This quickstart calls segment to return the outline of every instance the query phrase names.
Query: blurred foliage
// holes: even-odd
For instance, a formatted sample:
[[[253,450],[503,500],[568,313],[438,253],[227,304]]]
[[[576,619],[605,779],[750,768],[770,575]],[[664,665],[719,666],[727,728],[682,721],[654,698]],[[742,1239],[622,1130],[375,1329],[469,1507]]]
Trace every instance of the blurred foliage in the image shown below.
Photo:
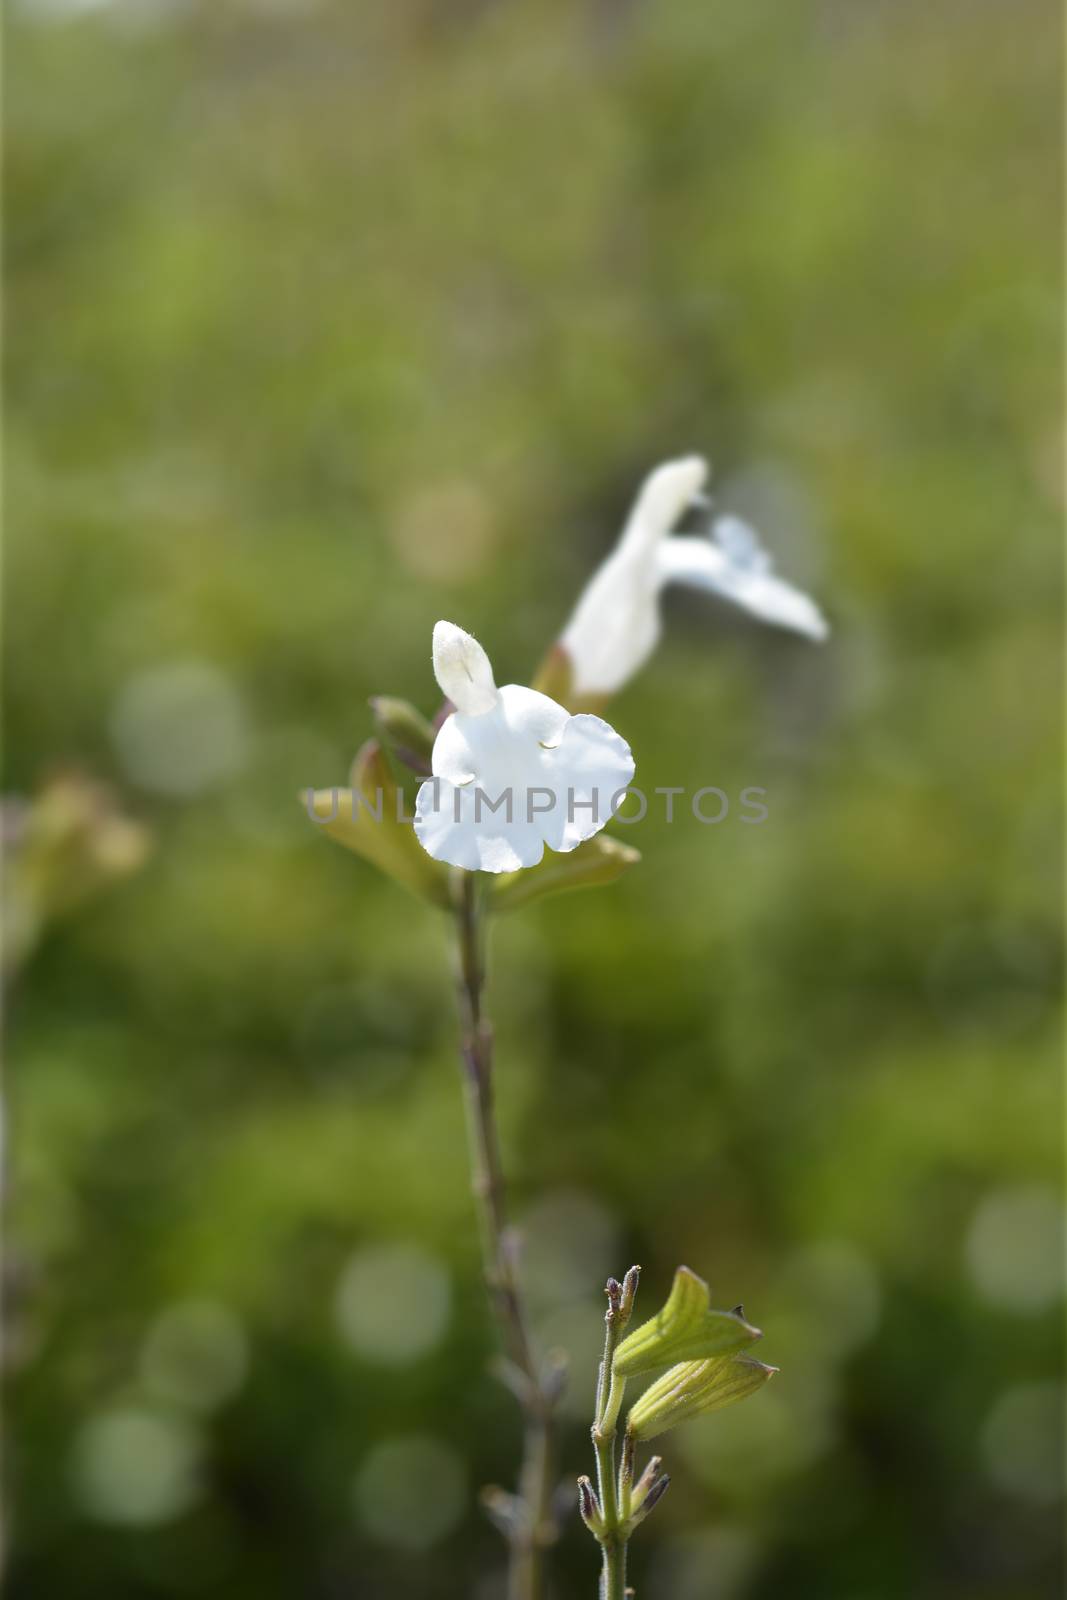
[[[835,626],[824,650],[758,628],[703,597],[672,597],[666,644],[611,714],[636,752],[639,784],[766,788],[768,822],[618,826],[644,859],[609,888],[536,905],[500,922],[493,976],[506,1156],[542,1330],[575,1354],[574,1423],[564,1468],[584,1471],[603,1278],[639,1259],[651,1302],[681,1259],[710,1278],[717,1305],[743,1299],[782,1374],[764,1395],[680,1434],[672,1489],[634,1554],[641,1600],[816,1594],[829,1600],[1045,1600],[1059,1591],[1062,1176],[1057,994],[1060,969],[1060,26],[1052,0],[706,0],[423,0],[386,6],[325,0],[12,0],[8,25],[7,790],[28,795],[58,766],[111,781],[157,842],[144,867],[46,937],[13,998],[9,1273],[11,1600],[81,1593],[118,1600],[499,1595],[500,1544],[474,1505],[479,1483],[509,1480],[518,1442],[512,1404],[485,1371],[492,1350],[469,1207],[444,921],[315,833],[295,795],[343,781],[381,693],[434,710],[429,631],[440,615],[476,631],[505,679],[528,680],[649,465],[683,449],[711,454],[720,505],[751,515],[788,574],[820,596]],[[558,1596],[591,1593],[591,1551],[575,1517],[558,1557]],[[430,1341],[401,1336],[422,1283],[435,1286]],[[428,1506],[413,1540],[396,1509],[405,1492]]]
[[[16,800],[6,803],[0,816],[5,862],[3,885],[3,981],[11,984],[53,922],[70,914],[114,882],[140,869],[151,846],[146,829],[117,812],[112,795],[102,786],[88,781],[79,773],[56,775],[31,802]]]

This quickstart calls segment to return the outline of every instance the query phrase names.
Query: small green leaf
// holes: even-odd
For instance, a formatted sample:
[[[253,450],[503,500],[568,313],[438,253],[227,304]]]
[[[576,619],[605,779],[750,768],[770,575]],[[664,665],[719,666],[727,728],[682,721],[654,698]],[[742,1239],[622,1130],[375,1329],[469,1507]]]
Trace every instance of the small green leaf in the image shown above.
[[[726,1355],[760,1338],[762,1332],[746,1322],[737,1310],[728,1312],[711,1309],[708,1285],[686,1266],[677,1268],[669,1299],[655,1316],[628,1335],[619,1345],[614,1358],[614,1370],[620,1377],[629,1377],[672,1362],[697,1360]]]
[[[778,1370],[743,1353],[675,1365],[647,1390],[630,1410],[627,1427],[637,1441],[647,1441],[685,1422],[735,1403],[760,1389]]]
[[[303,792],[302,798],[311,820],[336,842],[364,858],[417,895],[447,910],[451,904],[447,869],[422,850],[410,821],[402,820],[406,813],[383,750],[375,739],[363,745],[352,766],[352,787]]]
[[[568,853],[547,852],[536,867],[497,876],[490,892],[489,905],[496,910],[511,910],[548,896],[571,890],[607,884],[615,880],[630,866],[641,859],[638,851],[600,832]]]

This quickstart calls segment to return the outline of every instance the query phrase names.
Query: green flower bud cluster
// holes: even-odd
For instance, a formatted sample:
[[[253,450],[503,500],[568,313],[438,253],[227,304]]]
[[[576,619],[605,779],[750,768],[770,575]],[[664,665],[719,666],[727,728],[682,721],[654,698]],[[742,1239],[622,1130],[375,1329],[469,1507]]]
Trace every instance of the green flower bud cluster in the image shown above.
[[[584,1522],[601,1545],[604,1557],[603,1593],[624,1592],[626,1546],[634,1530],[647,1517],[669,1486],[669,1477],[661,1472],[661,1458],[654,1455],[635,1482],[636,1445],[756,1393],[778,1370],[751,1357],[745,1350],[763,1335],[745,1319],[741,1306],[725,1312],[711,1307],[708,1285],[686,1266],[677,1268],[669,1297],[659,1313],[624,1337],[619,1337],[630,1320],[640,1269],[631,1268],[621,1286],[612,1278],[607,1285],[608,1304],[605,1355],[600,1372],[593,1436],[597,1459],[599,1493],[587,1476],[579,1480],[579,1508]],[[627,1380],[666,1366],[668,1370],[647,1388],[630,1410],[625,1427],[620,1465],[616,1475],[614,1443]]]

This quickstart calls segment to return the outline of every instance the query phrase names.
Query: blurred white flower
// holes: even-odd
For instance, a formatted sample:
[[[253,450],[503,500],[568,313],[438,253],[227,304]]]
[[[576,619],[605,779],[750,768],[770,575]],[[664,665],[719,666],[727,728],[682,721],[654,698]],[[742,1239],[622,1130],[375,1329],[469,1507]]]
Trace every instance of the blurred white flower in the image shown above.
[[[542,693],[514,684],[497,689],[487,653],[468,633],[443,620],[434,627],[433,666],[440,688],[456,708],[440,728],[432,753],[432,777],[421,786],[416,802],[415,832],[429,855],[458,867],[500,873],[537,865],[546,846],[565,854],[601,830],[633,777],[635,768],[629,745],[603,720],[593,715],[573,715]]]
[[[771,559],[747,524],[730,515],[714,520],[709,536],[667,537],[691,504],[700,504],[709,469],[702,457],[690,456],[661,465],[645,480],[615,550],[599,568],[583,592],[560,640],[571,666],[573,692],[578,695],[608,694],[620,688],[650,658],[661,633],[659,596],[666,584],[677,582],[715,592],[764,621],[797,631],[819,641],[827,636],[828,626],[810,597],[775,575]]]

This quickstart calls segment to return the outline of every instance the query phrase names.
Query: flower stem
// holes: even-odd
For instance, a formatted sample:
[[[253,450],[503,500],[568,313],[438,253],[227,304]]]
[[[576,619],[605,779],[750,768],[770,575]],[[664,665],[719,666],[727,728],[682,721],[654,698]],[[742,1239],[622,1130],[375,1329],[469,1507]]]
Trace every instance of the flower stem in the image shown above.
[[[613,1278],[607,1285],[608,1307],[605,1318],[605,1347],[598,1377],[596,1411],[592,1434],[597,1466],[601,1531],[597,1534],[602,1553],[599,1600],[623,1600],[626,1593],[626,1561],[629,1530],[625,1509],[620,1509],[615,1460],[617,1421],[622,1402],[625,1380],[618,1378],[613,1371],[615,1349],[629,1313],[623,1310],[621,1286]]]
[[[538,1371],[524,1307],[516,1277],[513,1244],[507,1222],[504,1184],[494,1106],[492,1031],[485,1013],[484,917],[475,873],[457,869],[453,879],[457,946],[457,988],[461,1020],[461,1043],[467,1104],[472,1186],[478,1215],[484,1275],[505,1353],[515,1370],[524,1416],[524,1451],[519,1483],[519,1512],[510,1531],[509,1600],[542,1600],[544,1551],[556,1536],[552,1505],[553,1490],[554,1396],[547,1393]]]

